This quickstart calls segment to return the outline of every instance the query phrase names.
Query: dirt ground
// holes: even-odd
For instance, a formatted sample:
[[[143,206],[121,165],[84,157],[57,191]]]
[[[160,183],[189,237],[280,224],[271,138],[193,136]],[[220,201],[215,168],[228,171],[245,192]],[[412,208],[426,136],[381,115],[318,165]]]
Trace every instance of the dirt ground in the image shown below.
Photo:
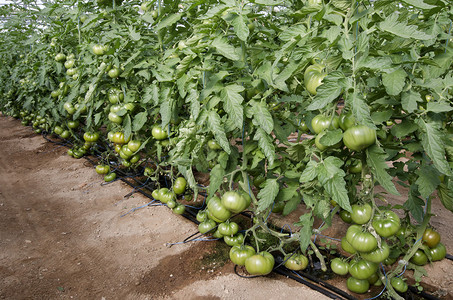
[[[219,253],[229,251],[219,242],[195,242],[168,247],[167,243],[180,242],[197,231],[196,225],[182,217],[173,214],[168,208],[160,206],[147,207],[121,217],[131,209],[148,203],[149,199],[137,193],[128,199],[124,198],[132,189],[120,181],[101,186],[103,180],[85,159],[76,160],[66,154],[67,148],[47,142],[42,136],[34,134],[30,127],[22,127],[19,121],[0,115],[0,299],[217,299],[325,299],[322,295],[290,279],[274,274],[267,277],[248,279],[241,278],[234,273],[232,262],[215,260]]]
[[[322,295],[288,278],[274,274],[265,277],[245,279],[235,275],[231,261],[217,259],[229,250],[222,242],[194,242],[168,247],[168,243],[180,242],[197,231],[196,225],[161,206],[146,207],[123,216],[130,210],[148,203],[149,199],[137,193],[128,198],[123,197],[132,191],[130,187],[119,181],[104,186],[102,178],[86,160],[70,158],[66,153],[67,148],[46,141],[42,136],[34,134],[30,128],[21,126],[19,121],[0,115],[0,299],[212,299],[328,299]],[[445,260],[427,267],[430,276],[423,281],[437,287],[444,299],[449,299],[453,292],[453,261]],[[433,223],[441,233],[448,252],[453,253],[452,214],[439,208],[434,208],[434,212],[440,215]],[[336,227],[334,232],[322,232],[334,235],[344,229]],[[344,280],[338,282],[339,287],[345,290]]]

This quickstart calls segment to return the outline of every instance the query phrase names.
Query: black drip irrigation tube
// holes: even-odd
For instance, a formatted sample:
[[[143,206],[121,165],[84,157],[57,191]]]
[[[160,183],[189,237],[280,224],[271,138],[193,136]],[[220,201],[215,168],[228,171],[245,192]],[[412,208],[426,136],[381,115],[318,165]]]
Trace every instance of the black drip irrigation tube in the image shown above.
[[[357,298],[317,277],[302,271],[297,272],[281,267],[281,263],[272,271],[276,273],[287,277],[305,285],[310,288],[332,299],[338,299],[357,300]],[[129,174],[118,168],[115,171],[119,176],[113,181],[106,183],[107,184],[120,180],[133,188],[133,191],[124,197],[127,197],[137,192],[152,200],[158,203],[160,203],[151,196],[152,191],[146,182],[143,182],[136,178],[142,175],[137,173],[133,174]],[[414,294],[418,297],[429,300],[440,300],[440,299],[423,291],[418,291],[414,286],[408,286],[412,294],[406,294],[405,299],[415,299]],[[185,212],[181,215],[196,224],[201,223],[196,218],[197,213],[203,206],[197,209],[195,208],[186,206]],[[198,232],[188,237],[182,242],[174,244],[181,244],[190,242],[196,240],[213,241],[218,239],[198,239],[205,234],[199,234]],[[66,147],[70,144],[68,143],[57,142],[50,139],[43,133],[44,138],[50,142]],[[84,156],[94,167],[97,163],[87,155]],[[453,255],[447,254],[446,258],[453,261]],[[251,218],[250,214],[243,212],[241,215]],[[200,191],[199,194],[206,197],[207,195]],[[242,277],[245,277],[238,274],[236,268],[235,269],[236,274]],[[252,276],[247,278],[260,277],[258,276]],[[380,297],[375,298],[369,298],[372,299],[380,299]],[[149,206],[149,204],[142,206],[144,207]]]

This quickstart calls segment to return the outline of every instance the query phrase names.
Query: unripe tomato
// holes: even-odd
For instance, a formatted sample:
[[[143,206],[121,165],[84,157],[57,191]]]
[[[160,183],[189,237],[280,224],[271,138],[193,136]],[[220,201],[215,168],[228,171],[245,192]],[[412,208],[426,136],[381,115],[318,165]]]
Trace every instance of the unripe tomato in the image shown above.
[[[428,258],[426,254],[420,249],[419,248],[411,258],[410,261],[415,264],[421,266],[426,265],[428,262]]]
[[[315,133],[318,134],[325,130],[330,129],[337,129],[339,126],[339,120],[338,116],[333,116],[333,117],[322,115],[321,114],[314,117],[311,122],[312,127]]]
[[[118,78],[118,77],[120,74],[120,69],[116,67],[114,67],[108,71],[108,76],[111,78]]]
[[[274,258],[269,252],[263,251],[258,254],[253,255],[245,260],[245,266],[248,273],[252,275],[266,275],[270,273],[273,269],[275,262]]]
[[[408,290],[408,285],[402,278],[398,277],[393,277],[391,280],[391,284],[392,286],[397,292],[404,293]]]
[[[315,95],[317,94],[317,87],[321,85],[323,79],[327,74],[323,72],[324,66],[320,64],[315,64],[308,67],[307,68],[304,73],[304,83],[305,87],[310,94]]]
[[[104,53],[106,52],[106,48],[102,45],[94,45],[92,48],[93,53],[100,56],[105,54]]]
[[[198,225],[198,229],[200,233],[204,234],[212,230],[216,227],[216,222],[210,219],[206,219],[206,220],[202,222]]]
[[[379,213],[375,214],[374,219],[373,217],[372,225],[376,232],[381,236],[386,238],[392,236],[397,233],[400,228],[400,218],[392,210],[386,210]]]
[[[179,195],[183,194],[186,188],[187,182],[185,178],[183,177],[178,177],[174,182],[172,188],[175,193],[175,194]]]
[[[372,210],[371,206],[367,203],[363,204],[356,204],[352,205],[352,211],[351,215],[352,221],[356,223],[357,224],[364,224],[368,222],[371,218]]]
[[[246,209],[249,205],[250,204],[240,193],[233,191],[228,191],[222,196],[221,201],[222,204],[225,208],[234,213],[239,213]]]
[[[430,248],[429,251],[432,261],[439,261],[445,258],[446,256],[446,248],[443,244],[439,242],[434,248]]]
[[[352,247],[356,250],[360,252],[371,252],[377,248],[377,240],[372,234],[368,232],[363,230],[361,226],[357,225],[351,225],[348,229],[346,233],[346,239]]]
[[[422,238],[422,240],[428,247],[432,248],[436,247],[438,243],[439,243],[441,238],[439,233],[431,228],[427,228],[424,232]]]
[[[342,275],[342,276],[348,274],[349,270],[349,264],[340,258],[337,257],[332,260],[330,265],[332,270],[335,274]]]
[[[181,215],[185,212],[185,205],[181,204],[178,204],[172,209],[173,213]]]
[[[232,246],[239,245],[243,244],[244,240],[244,237],[242,233],[238,233],[232,236],[224,236],[224,241],[227,245]]]
[[[235,222],[228,222],[228,221],[218,225],[218,229],[220,234],[222,234],[222,236],[232,236],[236,234],[239,230],[239,227],[237,223]]]
[[[157,140],[163,140],[167,138],[168,138],[168,136],[167,132],[160,127],[161,126],[155,125],[152,129],[152,136]]]
[[[356,124],[356,122],[355,118],[351,112],[347,112],[349,113],[343,113],[340,115],[339,122],[340,128],[344,131],[352,127]]]
[[[347,288],[351,291],[357,293],[362,294],[367,292],[369,288],[369,284],[368,280],[364,279],[357,279],[353,277],[349,277],[347,281]]]
[[[114,172],[111,173],[104,176],[104,181],[106,182],[110,182],[116,179],[116,173]]]
[[[215,221],[220,222],[218,221],[223,222],[230,218],[231,214],[231,213],[227,208],[222,205],[221,200],[217,197],[215,196],[208,200],[207,208],[209,212],[215,220]]]
[[[138,140],[132,140],[128,142],[127,146],[131,152],[132,151],[134,153],[139,150],[140,146],[141,146],[141,142]]]
[[[207,144],[209,149],[213,150],[217,150],[221,149],[221,147],[214,139],[210,139],[212,140],[209,140]]]
[[[378,270],[378,264],[362,259],[362,260],[355,261],[351,261],[350,265],[349,266],[349,272],[354,278],[359,279],[366,279],[368,278]]]
[[[256,253],[254,248],[248,245],[236,245],[231,248],[229,252],[229,256],[232,262],[237,265],[244,266],[247,259],[252,256]]]
[[[62,53],[58,53],[55,57],[55,61],[60,62],[66,60],[66,55]]]
[[[376,130],[368,127],[364,125],[357,125],[352,127],[351,127],[344,132],[343,137],[343,141],[346,146],[350,149],[356,151],[361,151],[366,148],[372,145],[376,142]]]
[[[308,258],[302,254],[295,254],[288,258],[289,254],[285,259],[286,261],[284,265],[285,265],[285,267],[291,270],[298,271],[304,270],[308,265]]]
[[[390,248],[386,242],[382,240],[381,244],[381,248],[379,248],[379,247],[372,251],[367,253],[361,253],[361,257],[368,261],[375,263],[380,263],[382,262],[389,257],[390,252]]]

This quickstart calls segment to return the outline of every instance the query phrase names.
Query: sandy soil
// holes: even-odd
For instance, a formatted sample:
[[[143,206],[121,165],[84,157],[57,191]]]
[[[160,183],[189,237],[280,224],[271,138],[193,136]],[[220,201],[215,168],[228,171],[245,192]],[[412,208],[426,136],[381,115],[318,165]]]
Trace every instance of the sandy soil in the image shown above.
[[[161,206],[147,207],[121,217],[131,209],[148,203],[149,199],[137,193],[128,198],[124,198],[132,189],[120,181],[101,186],[103,180],[85,159],[76,160],[66,155],[67,148],[47,142],[42,136],[34,134],[29,127],[22,127],[20,121],[0,115],[0,299],[7,299],[282,299],[325,299],[322,295],[290,279],[274,274],[264,278],[244,279],[234,274],[233,265],[226,260],[215,259],[229,250],[215,242],[195,242],[168,247],[167,243],[179,242],[197,231],[196,225]]]
[[[223,258],[229,249],[223,243],[211,242],[195,242],[168,247],[167,243],[177,243],[196,232],[196,225],[161,206],[147,207],[122,216],[131,209],[148,203],[149,199],[137,193],[129,197],[124,197],[131,191],[130,187],[119,181],[104,186],[102,178],[94,172],[94,168],[84,159],[77,160],[66,155],[67,148],[46,141],[42,136],[34,134],[30,128],[21,126],[19,121],[0,115],[0,299],[282,299],[328,299],[322,295],[288,278],[274,274],[265,277],[249,279],[240,278],[234,273],[232,263]],[[425,283],[438,289],[438,295],[446,299],[453,298],[453,261],[444,260],[427,267],[430,277],[423,279]],[[453,253],[452,214],[443,210],[437,205],[433,211],[440,216],[433,223],[441,233],[448,252]],[[346,227],[336,226],[324,234],[334,236],[342,235]],[[344,280],[335,280],[335,284],[346,291]]]

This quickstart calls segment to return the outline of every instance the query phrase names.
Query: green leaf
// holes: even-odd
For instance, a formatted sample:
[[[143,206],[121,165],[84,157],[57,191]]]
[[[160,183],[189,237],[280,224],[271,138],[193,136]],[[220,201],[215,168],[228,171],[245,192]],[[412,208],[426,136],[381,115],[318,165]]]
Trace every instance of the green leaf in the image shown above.
[[[221,166],[219,163],[213,167],[210,173],[209,191],[208,198],[211,198],[218,190],[223,182],[224,177],[225,175],[225,171]]]
[[[385,20],[380,23],[379,26],[381,30],[389,32],[397,36],[404,38],[411,38],[421,40],[429,40],[435,38],[431,35],[429,35],[422,31],[418,30],[417,26],[413,25],[409,25],[399,22],[398,23],[398,18],[399,12],[395,12],[386,17]]]
[[[344,175],[341,175],[337,173],[324,183],[324,187],[327,192],[338,205],[343,209],[350,212],[352,211],[346,187],[346,182],[344,179]]]
[[[404,137],[410,134],[415,131],[419,128],[417,124],[410,120],[404,119],[403,120],[400,124],[396,124],[392,126],[391,131],[391,132],[395,137],[400,138]]]
[[[129,27],[129,35],[133,41],[138,41],[142,38],[141,37],[140,33],[135,31],[133,27]]]
[[[284,2],[281,0],[282,1],[266,0],[256,0],[254,1],[256,4],[270,6],[275,6],[279,5]],[[251,2],[253,2],[252,0]]]
[[[301,227],[300,231],[299,232],[299,238],[300,248],[303,253],[306,251],[310,243],[312,234],[312,229],[314,220],[311,213],[307,213],[302,215],[299,217],[299,222],[295,223],[295,225]]]
[[[160,106],[160,113],[162,122],[161,126],[164,127],[165,127],[170,123],[173,107],[173,101],[175,100],[168,99],[165,104]]]
[[[302,197],[299,195],[293,197],[287,201],[283,210],[282,215],[285,216],[296,210],[298,206],[302,201]]]
[[[257,196],[259,200],[258,205],[258,212],[262,212],[269,208],[274,202],[275,199],[279,191],[280,186],[276,179],[267,179],[265,183],[265,185],[263,189],[261,189]]]
[[[413,91],[415,90],[410,90],[410,91],[403,93],[401,97],[401,103],[402,107],[406,112],[411,113],[415,111],[418,107],[418,106],[417,102],[421,102],[422,100],[419,92]]]
[[[385,110],[381,111],[376,111],[371,114],[371,117],[374,123],[376,124],[380,124],[385,121],[389,120],[390,118],[393,114],[393,110]]]
[[[131,135],[132,130],[131,119],[129,114],[127,114],[124,119],[123,123],[124,129],[124,137],[127,141]]]
[[[452,108],[449,103],[445,102],[428,102],[427,104],[426,111],[429,111],[437,113],[446,112],[453,110],[453,106]]]
[[[231,152],[230,145],[227,138],[222,126],[220,116],[214,111],[209,111],[208,114],[208,125],[211,131],[214,135],[215,139],[223,149],[226,153],[230,154]]]
[[[387,93],[394,96],[400,94],[405,84],[406,73],[403,69],[398,69],[390,73],[386,73],[382,74],[382,81],[386,90]]]
[[[287,187],[280,189],[277,197],[278,201],[287,201],[294,197],[296,195],[298,195],[297,188],[298,190],[299,186],[298,184],[292,184]]]
[[[327,146],[332,146],[338,143],[342,140],[343,136],[343,131],[340,129],[334,129],[336,130],[332,130],[326,131],[326,133],[322,135],[319,141],[322,145]]]
[[[336,100],[340,95],[342,91],[342,87],[338,83],[338,81],[330,81],[326,80],[328,75],[324,79],[324,83],[317,87],[316,92],[317,90],[317,94],[314,99],[314,100],[307,108],[307,110],[315,110],[322,109],[334,100]]]
[[[243,91],[244,87],[236,84],[232,84],[224,87],[221,91],[221,98],[224,103],[224,108],[228,115],[230,119],[234,121],[235,126],[240,129],[243,125],[243,110],[242,103],[244,99],[239,93]]]
[[[237,17],[233,19],[232,24],[233,25],[235,34],[237,35],[240,40],[245,41],[246,41],[248,37],[250,32],[248,27],[246,23],[245,22],[244,18],[242,15],[238,15]]]
[[[178,14],[172,14],[166,17],[159,22],[155,28],[156,31],[158,31],[162,29],[167,29],[175,23],[179,21],[180,20],[182,15],[181,13],[176,13]]]
[[[423,198],[428,198],[436,189],[440,183],[439,174],[437,170],[430,165],[422,165],[415,173],[419,176],[415,183],[418,185],[418,190]]]
[[[144,112],[141,112],[135,115],[132,124],[132,130],[135,132],[140,131],[138,130],[142,129],[148,118],[148,114],[145,110]]]
[[[453,181],[450,180],[448,183],[448,187],[446,183],[441,183],[438,189],[439,199],[440,197],[441,202],[444,206],[444,207],[452,212],[453,212]]]
[[[412,6],[423,9],[429,9],[427,10],[437,7],[429,4],[427,4],[422,0],[404,0],[402,1]]]
[[[253,111],[252,109],[254,119],[253,119],[266,133],[271,134],[272,131],[274,127],[274,124],[272,116],[268,110],[267,105],[262,102],[253,101],[252,103]]]
[[[396,188],[392,181],[392,177],[385,171],[390,167],[386,163],[386,159],[387,155],[382,148],[377,145],[373,145],[366,149],[366,153],[367,157],[366,159],[367,163],[371,170],[373,174],[382,187],[392,194],[399,195],[399,193]]]
[[[218,53],[231,60],[236,61],[240,60],[240,57],[239,50],[234,47],[230,44],[229,44],[227,40],[221,37],[217,37],[217,38],[213,40],[211,45],[216,49]]]
[[[421,130],[421,142],[424,149],[429,157],[433,162],[437,169],[444,174],[451,176],[453,175],[452,171],[449,165],[445,155],[445,149],[443,139],[442,141],[443,133],[439,129],[437,123],[428,123],[424,120],[420,118],[415,121],[419,126]]]
[[[423,213],[424,215],[423,209],[425,202],[417,196],[416,192],[414,188],[416,186],[412,185],[410,188],[407,201],[403,204],[404,208],[405,208],[410,211],[415,220],[420,223],[423,221]]]
[[[318,176],[318,172],[317,170],[318,164],[316,161],[312,160],[310,160],[307,164],[306,168],[305,168],[300,177],[299,182],[303,183],[312,181],[314,179]]]
[[[270,166],[274,163],[275,157],[275,149],[272,137],[268,134],[262,129],[261,128],[257,128],[255,135],[253,139],[257,141],[258,141],[258,145],[262,150],[266,157],[269,161]]]
[[[369,107],[362,95],[356,92],[354,92],[346,101],[351,102],[352,113],[359,124],[362,124],[367,126],[373,129],[377,129],[372,118],[371,119],[370,111]]]

